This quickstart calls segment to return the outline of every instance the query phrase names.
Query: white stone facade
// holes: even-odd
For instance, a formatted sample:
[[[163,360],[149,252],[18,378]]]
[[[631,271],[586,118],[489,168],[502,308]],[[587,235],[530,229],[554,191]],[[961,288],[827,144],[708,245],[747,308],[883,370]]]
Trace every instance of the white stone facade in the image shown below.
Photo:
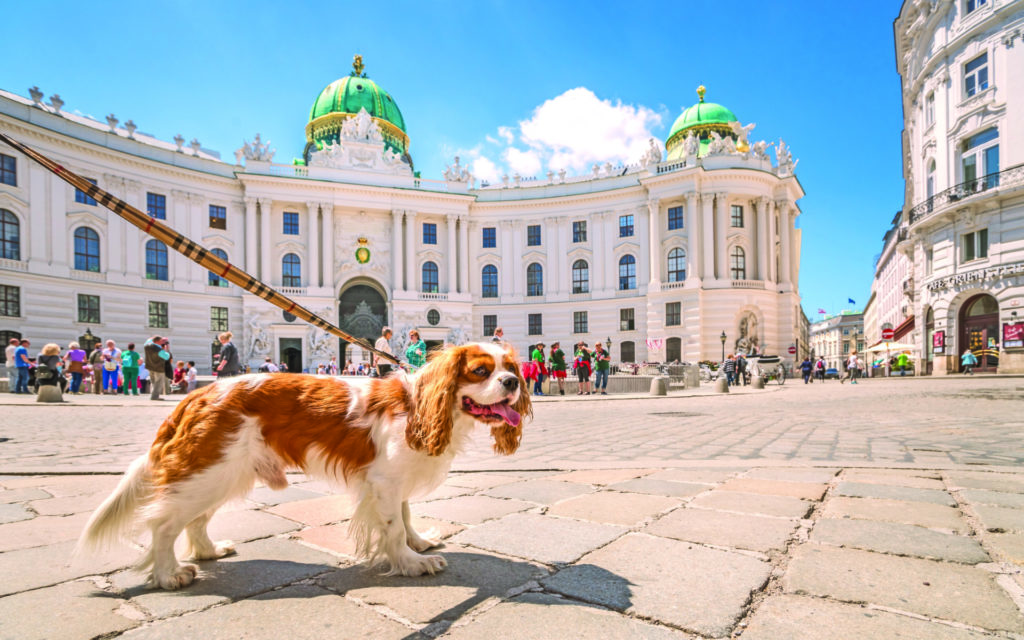
[[[877,283],[877,296],[901,295],[902,282],[910,282],[912,296],[908,301],[915,329],[908,337],[924,356],[924,371],[939,375],[959,370],[961,354],[968,348],[985,357],[982,369],[1004,373],[1024,372],[1024,348],[1003,344],[1003,332],[1024,321],[1024,75],[1024,0],[965,0],[936,2],[917,0],[905,2],[895,23],[896,56],[903,87],[905,204],[895,248],[912,263],[912,272],[900,282]]]
[[[522,351],[532,343],[613,341],[613,361],[718,360],[724,330],[728,352],[753,350],[784,355],[800,339],[803,322],[798,291],[801,234],[795,224],[803,191],[788,160],[780,171],[764,153],[730,151],[668,163],[651,154],[634,167],[595,167],[593,175],[514,181],[480,189],[457,161],[440,181],[416,178],[375,138],[373,125],[342,137],[342,145],[316,153],[308,166],[273,164],[273,151],[258,139],[239,150],[234,165],[194,144],[166,143],[111,123],[106,125],[0,90],[0,129],[146,212],[149,195],[163,196],[168,224],[337,324],[366,328],[388,323],[395,331],[394,347],[403,349],[408,330],[416,326],[426,341],[458,343],[486,337],[493,323]],[[55,340],[63,346],[89,329],[95,336],[140,344],[151,334],[169,335],[174,358],[191,359],[207,370],[221,312],[248,364],[287,359],[287,349],[307,368],[340,354],[341,344],[233,286],[211,286],[209,273],[168,249],[167,278],[148,276],[147,237],[101,206],[76,201],[73,188],[6,146],[0,153],[14,160],[14,179],[0,185],[0,207],[16,219],[17,254],[0,261],[0,286],[17,293],[17,313],[0,316],[0,330],[19,333],[39,344]],[[75,232],[86,226],[98,235],[98,256],[76,255]],[[99,322],[79,322],[78,295],[99,297]],[[166,303],[167,327],[158,313],[152,321],[150,302]],[[428,262],[436,266],[436,287],[423,280]],[[300,264],[298,278],[285,273],[285,257]],[[224,229],[218,227],[212,207],[224,207]],[[497,270],[495,283],[484,284],[484,268]],[[345,295],[359,284],[365,300]],[[357,349],[342,355],[359,360],[366,355]]]
[[[810,325],[810,338],[812,357],[816,360],[820,357],[824,357],[827,368],[834,368],[841,372],[845,372],[845,363],[854,349],[863,362],[869,358],[865,353],[864,315],[860,313],[844,313],[820,321]]]

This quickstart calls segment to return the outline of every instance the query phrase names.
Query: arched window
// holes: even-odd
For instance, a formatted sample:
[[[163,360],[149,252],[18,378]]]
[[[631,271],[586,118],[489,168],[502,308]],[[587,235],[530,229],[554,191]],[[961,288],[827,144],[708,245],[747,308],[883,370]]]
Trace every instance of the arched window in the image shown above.
[[[485,265],[482,270],[482,297],[487,298],[498,298],[498,271],[496,266],[492,265]]]
[[[212,271],[208,271],[208,285],[211,286],[227,287],[229,285],[228,281]],[[210,251],[210,253],[228,262],[228,255],[223,249],[215,248]]]
[[[146,278],[150,279],[168,281],[168,255],[167,246],[163,243],[157,240],[150,240],[145,244],[146,254]]]
[[[0,209],[0,258],[11,260],[20,260],[20,224],[16,216],[11,211]]]
[[[438,267],[433,261],[426,261],[422,267],[422,292],[427,293],[439,293],[439,286]]]
[[[282,260],[282,286],[289,287],[301,287],[301,260],[295,253],[287,253]]]
[[[746,280],[745,253],[742,247],[736,246],[731,250],[730,257],[730,262],[731,276],[733,280]]]
[[[74,233],[74,269],[82,271],[100,272],[100,256],[99,237],[96,231],[88,227],[83,226],[77,228]]]
[[[622,257],[619,261],[619,290],[631,290],[636,288],[636,261],[633,255],[627,254]]]
[[[686,258],[684,250],[680,248],[675,248],[670,251],[668,255],[668,282],[683,282],[686,278]]]
[[[589,266],[586,260],[579,259],[574,262],[572,266],[572,294],[589,293]]]
[[[539,296],[543,295],[543,269],[541,265],[537,263],[531,263],[527,269],[527,296]]]

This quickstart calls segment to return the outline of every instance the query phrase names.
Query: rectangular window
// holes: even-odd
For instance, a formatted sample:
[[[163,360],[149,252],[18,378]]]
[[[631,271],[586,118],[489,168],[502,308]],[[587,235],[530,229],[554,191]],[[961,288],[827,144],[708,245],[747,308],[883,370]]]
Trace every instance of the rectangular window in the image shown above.
[[[0,154],[0,184],[6,184],[12,186],[17,186],[16,173],[16,158],[4,154]]]
[[[582,243],[587,241],[587,221],[573,221],[573,243]]]
[[[154,328],[166,328],[169,326],[168,319],[168,302],[148,301],[148,309],[149,327]]]
[[[226,230],[226,207],[215,205],[209,205],[209,224],[210,228],[217,229]]]
[[[483,335],[486,337],[492,337],[497,327],[497,315],[483,315]]]
[[[862,341],[857,341],[857,349],[858,353],[863,353],[864,351],[864,342]]]
[[[496,227],[484,227],[482,230],[482,244],[483,248],[496,248]]]
[[[150,216],[155,219],[166,220],[166,196],[164,195],[147,192],[147,211]]]
[[[668,229],[671,230],[682,229],[684,225],[683,207],[679,206],[668,208]]]
[[[543,331],[542,326],[542,314],[528,314],[528,335],[542,335]]]
[[[299,235],[299,214],[296,212],[283,212],[283,235]]]
[[[82,191],[76,188],[75,191],[75,202],[93,206],[97,205],[97,201]],[[97,182],[95,179],[86,178],[87,181],[96,186]]]
[[[220,332],[228,331],[229,326],[228,319],[228,308],[224,307],[211,307],[210,324],[210,330]]]
[[[635,314],[633,308],[626,308],[624,309],[620,309],[620,331],[631,331],[635,330]]]
[[[987,229],[982,229],[975,232],[964,234],[963,239],[963,261],[966,262],[977,259],[982,259],[987,258],[988,252],[988,236]]]
[[[847,355],[850,351],[850,342],[848,341],[843,341],[843,353]]]
[[[423,223],[422,232],[422,241],[424,245],[437,245],[437,225],[434,223]]]
[[[681,302],[668,302],[666,306],[665,322],[666,326],[681,326]]]
[[[935,113],[935,95],[933,91],[926,96],[924,111],[925,121],[926,128],[934,123]]]
[[[584,311],[577,311],[573,313],[573,333],[579,334],[588,332],[588,312]]]
[[[849,335],[849,329],[847,328],[845,329],[843,329],[843,335]]]
[[[966,13],[969,14],[987,4],[987,0],[966,0]]]
[[[98,295],[78,294],[77,298],[78,306],[78,323],[100,323],[100,299]]]
[[[634,234],[634,216],[631,214],[627,215],[619,216],[619,237],[632,237]]]
[[[964,68],[964,84],[966,97],[972,96],[988,88],[988,71],[987,52],[986,52],[967,63]]]
[[[527,246],[541,246],[541,229],[540,225],[527,225]]]
[[[7,317],[20,317],[20,288],[12,285],[0,285],[0,316]]]
[[[744,228],[744,223],[743,206],[739,205],[731,205],[731,226],[735,228]]]

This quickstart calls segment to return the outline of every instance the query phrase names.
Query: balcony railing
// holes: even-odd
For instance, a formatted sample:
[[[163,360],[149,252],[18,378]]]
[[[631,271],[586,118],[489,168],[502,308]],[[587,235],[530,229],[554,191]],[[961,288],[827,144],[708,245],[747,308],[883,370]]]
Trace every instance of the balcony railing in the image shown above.
[[[765,285],[764,281],[758,280],[732,280],[731,283],[732,288],[751,289],[764,289]]]
[[[282,287],[277,287],[277,291],[284,295],[295,296],[303,296],[307,295],[307,287],[288,287],[280,286]]]
[[[448,298],[448,293],[440,293],[420,292],[418,296],[418,300],[431,301],[446,301]]]
[[[944,208],[951,203],[957,202],[999,187],[1010,187],[1024,183],[1024,164],[1020,164],[997,173],[993,173],[979,178],[961,183],[943,191],[920,203],[911,208],[909,218],[911,225]]]

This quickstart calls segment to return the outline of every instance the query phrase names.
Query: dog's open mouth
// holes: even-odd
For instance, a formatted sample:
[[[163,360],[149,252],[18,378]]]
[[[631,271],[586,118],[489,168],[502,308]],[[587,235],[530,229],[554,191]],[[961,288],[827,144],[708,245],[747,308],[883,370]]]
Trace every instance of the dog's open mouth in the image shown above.
[[[462,410],[485,422],[499,420],[503,421],[516,428],[520,424],[521,418],[520,414],[511,407],[510,400],[507,399],[501,402],[488,405],[482,405],[477,403],[467,396],[462,398]]]

